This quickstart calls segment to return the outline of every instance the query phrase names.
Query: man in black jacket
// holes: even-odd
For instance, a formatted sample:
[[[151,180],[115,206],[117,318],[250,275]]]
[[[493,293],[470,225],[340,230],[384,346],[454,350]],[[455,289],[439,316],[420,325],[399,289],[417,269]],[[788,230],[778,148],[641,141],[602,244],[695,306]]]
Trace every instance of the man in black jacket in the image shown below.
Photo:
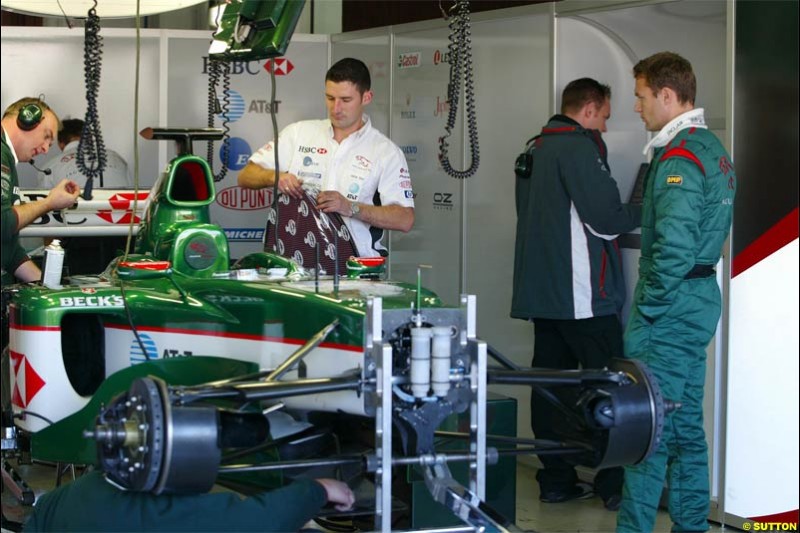
[[[516,190],[517,224],[511,317],[534,321],[535,332],[533,367],[563,369],[606,367],[610,358],[623,356],[621,325],[619,317],[625,298],[624,282],[616,236],[640,225],[641,208],[621,204],[618,188],[609,171],[606,147],[601,137],[611,112],[610,88],[588,77],[570,82],[563,91],[561,113],[552,117],[539,135],[530,140],[516,164]],[[542,455],[544,468],[537,473],[541,502],[555,503],[592,496],[591,486],[579,482],[573,466],[560,458]],[[555,411],[545,400],[531,397],[532,430],[538,439],[557,439]],[[608,509],[615,510],[619,507],[622,480],[622,468],[600,471],[595,479],[595,487]]]

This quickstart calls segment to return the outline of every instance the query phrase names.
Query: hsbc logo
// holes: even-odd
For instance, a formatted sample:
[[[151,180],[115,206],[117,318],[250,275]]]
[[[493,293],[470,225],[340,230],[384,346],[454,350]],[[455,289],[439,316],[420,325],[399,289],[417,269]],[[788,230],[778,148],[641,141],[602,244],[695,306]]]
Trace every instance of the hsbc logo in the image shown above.
[[[230,61],[230,73],[233,75],[243,75],[241,74],[255,75],[259,74],[261,69],[258,61]],[[202,74],[208,74],[208,69],[209,59],[207,56],[203,56],[203,65]]]
[[[268,73],[273,73],[277,76],[287,75],[294,69],[294,65],[288,59],[284,58],[276,58],[265,61],[264,68]]]
[[[400,54],[398,58],[398,63],[397,65],[399,69],[414,68],[418,68],[421,64],[421,52],[414,52],[412,53]]]
[[[309,147],[300,145],[298,148],[298,152],[303,153],[314,153],[324,155],[327,153],[327,149],[323,147]]]

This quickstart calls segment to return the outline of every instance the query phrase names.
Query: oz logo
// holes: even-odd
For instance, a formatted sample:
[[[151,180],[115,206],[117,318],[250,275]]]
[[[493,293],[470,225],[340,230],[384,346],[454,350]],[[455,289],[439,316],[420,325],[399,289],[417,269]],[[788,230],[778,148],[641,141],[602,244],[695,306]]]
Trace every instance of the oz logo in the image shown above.
[[[252,153],[250,146],[244,139],[237,137],[233,137],[229,139],[228,146],[227,160],[223,160],[225,147],[224,142],[220,148],[220,158],[228,169],[238,171],[245,167]]]

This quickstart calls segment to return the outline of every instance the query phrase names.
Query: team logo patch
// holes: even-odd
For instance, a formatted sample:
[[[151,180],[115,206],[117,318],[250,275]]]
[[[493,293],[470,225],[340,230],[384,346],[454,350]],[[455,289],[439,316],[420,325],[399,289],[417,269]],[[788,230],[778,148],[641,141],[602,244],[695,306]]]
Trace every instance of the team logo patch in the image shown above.
[[[666,177],[666,184],[671,185],[681,185],[683,181],[682,176],[676,175],[671,175]]]

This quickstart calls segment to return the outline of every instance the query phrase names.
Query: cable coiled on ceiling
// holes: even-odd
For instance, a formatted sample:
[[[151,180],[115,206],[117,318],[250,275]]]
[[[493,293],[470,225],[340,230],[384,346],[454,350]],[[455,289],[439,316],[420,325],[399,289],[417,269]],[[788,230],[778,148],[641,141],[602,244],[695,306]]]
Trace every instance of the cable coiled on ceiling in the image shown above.
[[[219,182],[227,176],[230,144],[229,132],[230,100],[230,64],[226,61],[209,59],[208,66],[209,80],[208,103],[208,118],[207,127],[214,128],[214,115],[222,115],[222,126],[224,131],[223,142],[220,157],[223,164],[220,172],[214,175],[214,181]],[[213,142],[208,140],[207,149],[207,158],[209,165],[213,166]],[[216,89],[220,81],[220,76],[222,80],[222,106],[217,98]]]
[[[87,183],[97,176],[101,176],[106,166],[106,151],[101,131],[97,106],[98,91],[101,77],[102,55],[102,38],[100,34],[100,22],[96,12],[97,0],[95,0],[94,5],[89,11],[85,25],[85,37],[84,60],[87,108],[81,137],[76,158],[76,162],[82,174],[87,177]]]
[[[474,95],[469,8],[469,0],[455,0],[455,4],[451,9],[451,15],[449,25],[450,30],[448,50],[450,73],[447,91],[447,100],[449,104],[449,108],[445,135],[439,138],[439,160],[445,172],[450,176],[461,179],[471,177],[477,170],[480,162]],[[471,155],[470,167],[464,171],[454,169],[450,163],[448,152],[449,145],[447,140],[450,136],[455,125],[463,78],[464,84],[469,144]]]

